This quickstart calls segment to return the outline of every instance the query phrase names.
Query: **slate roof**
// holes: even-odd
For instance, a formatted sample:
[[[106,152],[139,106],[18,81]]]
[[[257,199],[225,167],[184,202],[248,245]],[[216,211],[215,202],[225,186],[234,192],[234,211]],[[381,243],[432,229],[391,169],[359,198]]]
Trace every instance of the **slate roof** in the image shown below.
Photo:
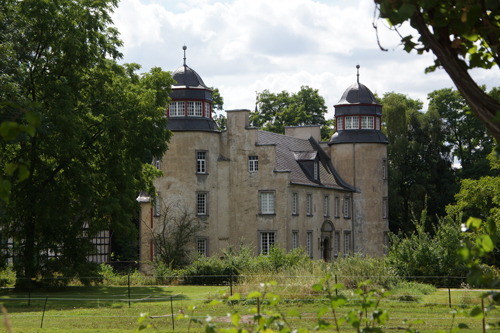
[[[168,123],[167,128],[172,131],[210,131],[219,132],[218,127],[214,120],[208,118],[198,117],[168,117]]]
[[[172,73],[172,77],[177,83],[172,86],[172,88],[191,88],[206,89],[210,89],[204,83],[202,79],[197,72],[188,66],[187,65],[183,65],[176,70]]]
[[[388,142],[387,138],[382,132],[378,130],[368,129],[359,129],[357,130],[343,130],[335,132],[332,136],[329,142],[329,145],[335,144],[348,143],[383,143],[387,144]]]
[[[354,187],[346,183],[334,169],[329,157],[319,145],[312,137],[308,140],[259,130],[258,135],[257,145],[276,145],[276,171],[281,172],[291,172],[290,180],[292,184],[315,186],[338,189],[354,191]],[[319,181],[314,181],[310,175],[313,173],[308,171],[306,163],[312,159],[316,158],[317,155],[319,158]]]
[[[372,92],[364,85],[357,82],[347,88],[339,101],[335,106],[343,105],[358,104],[367,104],[380,105],[376,100]]]

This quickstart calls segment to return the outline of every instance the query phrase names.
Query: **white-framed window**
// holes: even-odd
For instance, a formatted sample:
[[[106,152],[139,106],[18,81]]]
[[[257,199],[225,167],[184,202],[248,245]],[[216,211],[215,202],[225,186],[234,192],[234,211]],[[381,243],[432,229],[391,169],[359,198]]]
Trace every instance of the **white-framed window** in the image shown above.
[[[205,103],[205,116],[206,118],[210,118],[211,112],[211,110],[210,103],[206,102]]]
[[[269,255],[270,249],[274,246],[275,242],[275,234],[277,234],[273,231],[269,232],[265,231],[261,231],[263,232],[260,232],[260,254],[265,255]]]
[[[324,215],[325,217],[329,216],[329,197],[330,196],[326,195],[324,197]]]
[[[298,215],[298,193],[294,192],[293,194],[292,192],[292,214],[294,215]]]
[[[351,238],[350,240],[351,235],[350,231],[345,231],[344,234],[344,256],[348,257],[351,250],[351,245],[350,247],[351,242]]]
[[[337,131],[343,130],[343,117],[338,117],[337,120]]]
[[[207,238],[201,237],[199,238],[197,238],[197,253],[202,256],[206,257],[208,254],[207,242]]]
[[[345,119],[345,129],[359,129],[359,116],[346,116]]]
[[[292,249],[295,249],[299,247],[299,232],[297,231],[293,231],[292,234]]]
[[[169,107],[169,116],[175,117],[176,116],[184,116],[185,112],[185,102],[181,101],[183,102],[172,102]]]
[[[376,130],[381,130],[381,128],[380,117],[377,117],[375,118],[376,122]]]
[[[344,218],[349,218],[350,216],[350,197],[344,197]]]
[[[382,164],[382,179],[387,179],[387,160],[385,159],[383,159]]]
[[[257,172],[258,170],[258,156],[249,156],[248,158],[249,168],[249,172]]]
[[[195,114],[194,109],[195,111],[195,102],[191,101],[188,101],[187,104],[187,116],[194,116]]]
[[[306,214],[308,215],[312,215],[312,194],[309,194],[309,192],[306,196]]]
[[[307,255],[312,258],[313,256],[312,248],[313,246],[313,232],[311,231],[307,231],[306,248]]]
[[[384,251],[384,255],[387,255],[389,251],[389,235],[388,231],[384,231],[386,232],[383,232],[383,239]]]
[[[337,195],[335,198],[335,217],[340,217],[339,212],[339,203],[340,199]]]
[[[373,122],[373,116],[362,116],[361,119],[361,128],[364,129],[374,129]]]
[[[203,115],[202,104],[203,106],[202,102],[194,102],[194,115],[198,117],[202,117]]]
[[[334,238],[334,256],[338,257],[340,250],[340,231],[335,231]]]
[[[197,164],[197,173],[206,173],[207,171],[206,162],[207,152],[202,151],[198,151],[196,152]]]
[[[261,191],[259,192],[260,202],[260,213],[263,214],[274,214],[275,212],[275,204],[274,206],[275,192],[273,191]]]
[[[161,198],[159,192],[155,200],[154,209],[154,216],[160,216],[161,212]]]
[[[388,218],[388,198],[386,197],[384,197],[382,202],[383,208],[383,218],[386,219]]]
[[[313,164],[313,174],[314,180],[318,180],[319,176],[318,163],[318,161],[314,161]]]
[[[208,213],[208,193],[197,193],[197,197],[196,208],[197,215],[207,215]]]

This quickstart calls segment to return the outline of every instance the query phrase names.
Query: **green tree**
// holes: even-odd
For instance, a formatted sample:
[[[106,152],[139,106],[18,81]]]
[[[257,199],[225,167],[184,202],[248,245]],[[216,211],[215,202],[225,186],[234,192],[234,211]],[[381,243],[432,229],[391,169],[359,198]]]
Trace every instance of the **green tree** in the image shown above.
[[[437,215],[441,216],[445,214],[444,207],[453,201],[455,179],[451,167],[452,160],[449,147],[444,144],[444,135],[442,131],[442,121],[437,112],[430,110],[425,113],[421,112],[422,102],[418,100],[414,100],[405,95],[394,93],[386,93],[382,101],[384,106],[383,129],[388,138],[388,162],[390,179],[389,186],[389,194],[390,228],[394,231],[400,230],[406,232],[413,230],[414,226],[410,222],[411,218],[420,219],[419,214],[423,210],[428,197],[428,224],[437,224]],[[433,230],[430,225],[426,225],[426,230]]]
[[[469,70],[475,68],[483,68],[488,69],[494,66],[500,66],[500,5],[498,1],[490,0],[454,0],[436,1],[414,0],[374,0],[381,17],[386,19],[396,29],[407,20],[418,33],[417,40],[411,35],[401,37],[402,44],[407,52],[415,50],[420,54],[431,50],[436,57],[434,64],[426,69],[426,72],[434,71],[438,66],[444,68],[474,113],[496,139],[500,141],[500,102],[488,95],[476,83],[469,74]]]
[[[445,88],[431,92],[428,96],[430,109],[435,109],[443,119],[444,130],[446,137],[446,142],[453,147],[453,155],[458,159],[461,164],[461,168],[459,174],[461,178],[478,178],[486,174],[490,171],[489,162],[486,158],[488,154],[492,151],[494,144],[493,138],[488,132],[483,124],[472,114],[466,101],[457,90],[449,88]]]
[[[227,126],[227,120],[225,115],[221,114],[217,115],[216,111],[223,111],[224,100],[222,96],[221,96],[218,88],[211,87],[212,91],[212,97],[213,101],[212,108],[213,117],[214,121],[218,124],[219,130],[225,130]]]
[[[290,126],[313,125],[326,125],[325,115],[327,111],[324,99],[318,94],[318,90],[306,86],[302,86],[299,92],[290,94],[289,92],[285,91],[275,94],[265,90],[261,93],[257,93],[257,98],[256,103],[259,109],[252,113],[251,112],[250,121],[253,125],[261,128],[267,131],[284,134],[284,126]]]
[[[155,191],[151,182],[158,173],[155,168],[142,162],[146,155],[163,156],[170,136],[164,111],[169,99],[169,89],[173,81],[168,73],[157,67],[142,75],[135,74],[140,67],[137,63],[120,66],[113,60],[122,57],[117,48],[121,44],[116,29],[108,27],[111,23],[110,13],[118,1],[46,1],[28,0],[24,1],[4,0],[0,6],[2,46],[15,62],[1,62],[2,79],[15,87],[8,99],[21,105],[29,103],[32,112],[40,117],[40,125],[32,135],[19,134],[16,138],[1,143],[0,156],[2,175],[9,163],[23,160],[29,167],[29,175],[27,179],[12,186],[9,203],[1,206],[0,222],[3,237],[14,239],[15,268],[18,277],[50,276],[54,271],[68,276],[88,276],[96,266],[86,260],[88,254],[97,251],[90,240],[98,231],[110,229],[118,235],[136,232],[131,221],[139,207],[135,199],[139,190]],[[12,118],[12,109],[2,108],[1,120]],[[22,114],[16,119],[20,124],[29,123],[28,114]],[[48,254],[58,254],[51,258]]]

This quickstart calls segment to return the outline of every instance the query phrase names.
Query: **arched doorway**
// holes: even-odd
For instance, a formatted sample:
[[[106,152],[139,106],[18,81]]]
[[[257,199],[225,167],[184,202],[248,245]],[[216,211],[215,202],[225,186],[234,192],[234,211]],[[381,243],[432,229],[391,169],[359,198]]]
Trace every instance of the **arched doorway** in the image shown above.
[[[322,254],[322,258],[325,262],[329,262],[331,261],[332,243],[331,241],[333,232],[334,232],[334,226],[332,222],[328,220],[329,221],[324,221],[324,222],[321,228],[321,240]]]

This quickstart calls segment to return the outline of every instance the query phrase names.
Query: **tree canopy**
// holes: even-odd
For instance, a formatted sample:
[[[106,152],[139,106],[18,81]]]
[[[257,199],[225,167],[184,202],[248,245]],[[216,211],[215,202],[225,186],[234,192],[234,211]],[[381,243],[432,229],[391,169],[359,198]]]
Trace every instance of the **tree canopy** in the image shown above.
[[[494,66],[500,66],[500,2],[493,0],[454,0],[436,1],[414,0],[374,0],[379,11],[380,17],[387,19],[390,24],[396,28],[408,21],[419,33],[416,40],[413,35],[401,36],[401,40],[405,50],[409,52],[415,49],[420,55],[424,52],[432,51],[436,57],[434,64],[428,67],[425,71],[433,71],[438,67],[443,67],[455,84],[457,88],[474,113],[496,139],[500,141],[500,102],[488,95],[476,83],[469,74],[469,70],[475,68],[483,68],[488,69]]]
[[[251,113],[250,122],[255,126],[260,127],[264,130],[276,133],[284,134],[284,126],[290,126],[313,125],[326,125],[325,115],[327,112],[327,108],[325,104],[324,98],[319,95],[318,90],[307,86],[301,86],[300,92],[294,93],[290,93],[285,91],[275,94],[266,89],[262,92],[257,94],[256,102],[257,106],[256,112]]]
[[[18,277],[50,276],[54,271],[68,276],[89,276],[94,266],[85,259],[88,254],[97,251],[90,240],[98,231],[111,229],[116,233],[128,234],[135,231],[131,222],[138,209],[136,198],[139,190],[153,190],[152,181],[159,172],[143,161],[147,155],[162,156],[166,150],[170,134],[164,112],[169,99],[169,88],[173,82],[170,75],[159,68],[154,68],[142,75],[135,74],[141,67],[136,64],[119,65],[114,61],[122,56],[117,48],[121,45],[117,30],[111,27],[110,13],[117,4],[117,0],[99,1],[73,1],[3,0],[0,12],[0,71],[1,123],[15,119],[21,126],[30,123],[29,114],[33,113],[40,118],[40,125],[30,133],[20,132],[16,137],[6,137],[1,141],[0,168],[3,177],[9,180],[8,165],[21,161],[28,166],[29,176],[22,182],[12,182],[9,203],[0,204],[0,221],[3,239],[12,239],[14,243],[11,254],[16,256],[14,263]],[[29,108],[30,112],[20,113],[18,107]]]

